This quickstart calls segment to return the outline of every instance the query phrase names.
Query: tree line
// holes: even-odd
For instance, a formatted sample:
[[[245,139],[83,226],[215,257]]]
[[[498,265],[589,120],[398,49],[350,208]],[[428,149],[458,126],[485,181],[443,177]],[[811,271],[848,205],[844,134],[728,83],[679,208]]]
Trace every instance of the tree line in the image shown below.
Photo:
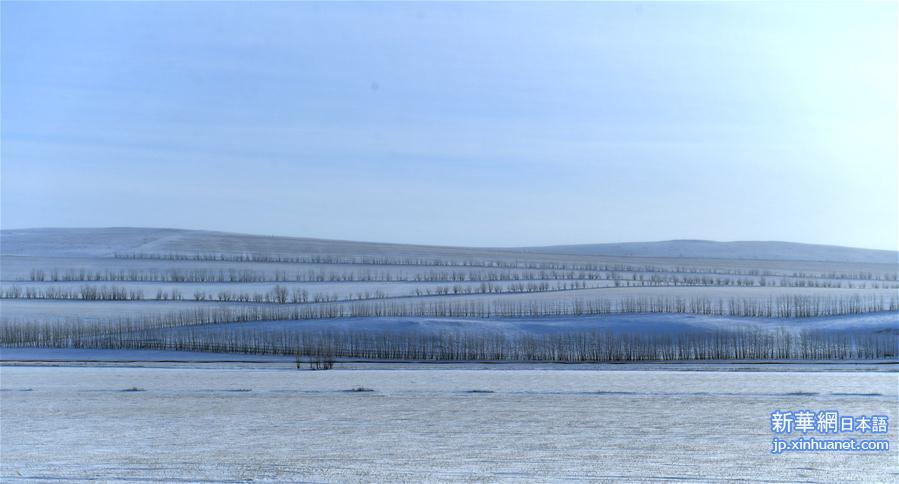
[[[754,317],[809,317],[899,310],[899,297],[854,294],[833,296],[807,295],[783,295],[768,297],[730,297],[632,296],[617,298],[575,298],[546,301],[495,300],[487,301],[454,301],[440,300],[424,303],[433,314],[416,314],[421,311],[413,304],[394,302],[373,306],[353,306],[351,316],[457,316],[472,317],[574,315],[591,314],[657,312]],[[322,292],[310,293],[306,288],[294,288],[278,285],[266,292],[209,291],[197,288],[188,298],[179,289],[157,289],[155,301],[189,301],[204,302],[309,305],[328,303],[348,303],[384,299],[404,299],[421,297],[561,292],[587,288],[582,282],[570,281],[558,285],[527,283],[502,286],[482,282],[479,286],[440,286],[428,288],[416,287],[405,295],[388,295],[385,291],[379,290],[343,294]],[[0,290],[1,299],[113,301],[144,301],[143,290],[114,286],[83,285],[77,288],[20,286],[7,287]],[[314,312],[312,317],[291,317],[285,319],[318,319]]]
[[[125,335],[164,328],[259,321],[278,321],[370,317],[435,317],[466,318],[572,316],[629,313],[667,313],[776,318],[799,318],[853,314],[886,311],[899,312],[899,298],[871,296],[823,296],[785,295],[765,298],[735,298],[714,300],[707,297],[630,297],[617,300],[595,299],[507,301],[487,300],[409,302],[393,301],[380,301],[279,306],[275,305],[201,307],[171,312],[109,318],[69,318],[12,319],[4,317],[0,326],[0,345],[17,346],[41,346],[80,341],[89,342],[106,335]]]
[[[268,332],[251,329],[231,329],[215,331],[187,329],[169,332],[152,331],[104,332],[89,338],[61,338],[43,341],[33,346],[66,348],[140,349],[241,353],[296,356],[297,361],[333,361],[334,357],[349,359],[423,361],[480,361],[591,362],[734,360],[885,360],[897,358],[897,338],[895,334],[849,331],[839,332],[807,331],[791,332],[782,328],[774,331],[745,328],[704,332],[697,331],[677,334],[625,333],[606,331],[580,331],[545,334],[510,334],[468,331],[442,331],[434,333],[323,330]],[[7,346],[20,346],[16,343],[3,343]]]
[[[284,271],[271,272],[242,269],[215,270],[205,269],[172,269],[163,271],[142,269],[92,271],[83,269],[55,270],[33,269],[29,275],[30,282],[157,282],[180,283],[251,283],[274,282],[491,282],[572,280],[577,281],[611,281],[617,287],[706,286],[735,287],[801,287],[824,288],[899,288],[899,284],[892,284],[885,282],[857,282],[853,279],[830,279],[800,278],[792,276],[774,277],[759,276],[755,277],[665,273],[584,272],[572,271],[430,271],[411,274],[386,271],[336,271],[310,270],[291,273]]]
[[[508,294],[566,291],[587,288],[585,281],[567,281],[551,283],[543,281],[537,282],[498,284],[491,282],[482,282],[477,285],[457,285],[424,286],[416,287],[405,294],[391,296],[384,290],[349,291],[344,293],[332,292],[312,292],[304,288],[294,288],[278,285],[266,292],[252,292],[227,290],[213,291],[199,289],[193,290],[187,298],[181,290],[176,288],[156,290],[155,301],[178,301],[191,300],[201,302],[207,301],[274,304],[303,304],[376,299],[457,295]],[[0,289],[0,299],[70,300],[105,301],[145,301],[143,290],[116,286],[107,286],[83,285],[78,288],[46,286],[28,286],[22,287],[14,285]]]
[[[236,254],[208,253],[116,253],[113,257],[119,259],[256,263],[311,264],[336,265],[374,265],[454,267],[471,267],[600,272],[653,272],[761,276],[787,276],[807,278],[822,278],[898,281],[899,271],[892,270],[876,271],[830,271],[826,272],[776,271],[769,269],[713,267],[700,264],[694,265],[637,264],[600,262],[503,259],[431,257],[368,256],[312,255],[290,256],[252,253]]]
[[[30,286],[22,287],[14,285],[2,288],[0,292],[0,299],[38,299],[63,300],[110,301],[139,301],[144,300],[144,292],[139,289],[111,286],[83,285],[77,288],[61,287],[42,287]]]

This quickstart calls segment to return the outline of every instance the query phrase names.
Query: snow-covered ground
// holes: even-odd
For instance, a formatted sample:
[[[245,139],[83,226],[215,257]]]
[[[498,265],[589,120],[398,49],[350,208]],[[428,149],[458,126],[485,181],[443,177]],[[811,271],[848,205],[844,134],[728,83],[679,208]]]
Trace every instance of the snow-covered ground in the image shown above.
[[[855,297],[868,298],[879,298],[883,303],[882,310],[887,310],[891,298],[896,298],[896,289],[873,290],[759,287],[742,288],[728,287],[653,287],[618,288],[613,287],[546,292],[429,296],[398,296],[387,299],[364,300],[361,304],[379,305],[388,303],[423,304],[442,302],[457,304],[478,303],[490,304],[500,310],[503,304],[523,304],[538,303],[547,306],[569,307],[576,302],[603,301],[616,306],[625,301],[640,299],[651,301],[661,298],[681,298],[688,300],[692,297],[707,298],[713,306],[720,302],[725,304],[732,299],[755,301],[766,301],[782,296],[796,296],[846,299]],[[0,312],[4,319],[31,320],[37,318],[52,320],[79,318],[92,319],[119,316],[132,316],[170,313],[194,308],[259,307],[258,303],[207,301],[194,303],[190,292],[183,292],[184,299],[176,301],[148,299],[137,301],[117,301],[22,299],[10,299],[0,300]],[[325,303],[347,307],[358,303],[351,299],[347,302]],[[263,304],[273,308],[285,308],[293,305]]]
[[[786,319],[671,313],[635,313],[547,318],[587,302],[622,309],[635,300],[694,299],[719,308],[735,301],[771,301],[794,296],[853,311],[852,300],[871,301],[858,310],[877,311],[896,297],[896,265],[871,252],[792,245],[737,247],[730,260],[717,258],[726,245],[697,244],[634,246],[537,250],[434,247],[270,237],[159,229],[47,229],[0,232],[0,289],[81,290],[82,286],[116,286],[151,299],[122,301],[3,299],[0,305],[0,326],[17,346],[34,346],[31,334],[54,336],[52,347],[84,328],[123,329],[113,349],[0,348],[0,481],[30,482],[47,480],[401,482],[461,481],[701,481],[746,480],[835,482],[897,480],[897,452],[772,454],[769,415],[775,409],[837,410],[846,414],[890,416],[889,440],[896,442],[898,372],[894,360],[655,362],[624,364],[529,364],[523,359],[453,363],[396,361],[394,352],[375,362],[346,352],[333,371],[297,371],[294,357],[127,349],[134,333],[128,319],[154,321],[154,315],[200,314],[188,328],[145,326],[138,335],[145,343],[223,340],[296,343],[295,332],[332,335],[348,333],[465,336],[472,332],[520,338],[522,344],[596,331],[623,337],[717,335],[719,330],[747,328],[778,337],[808,329],[830,333],[851,332],[856,341],[879,341],[889,355],[891,335],[899,335],[899,316],[895,311]],[[393,300],[334,302],[325,319],[295,320],[315,314],[290,310],[317,305],[194,301],[194,292],[273,293],[275,286],[345,299],[376,292]],[[544,277],[552,283],[582,281],[587,284],[553,292],[433,295],[439,286],[480,287],[480,278],[494,278],[498,289]],[[348,314],[432,314],[350,310],[383,303],[412,308],[466,303],[489,310],[466,313],[492,317],[333,317]],[[715,279],[695,285],[642,287],[669,277]],[[173,260],[157,258],[172,254],[226,254],[226,260]],[[528,318],[495,317],[505,309],[531,307],[543,308]],[[184,300],[155,300],[155,292],[180,292]],[[103,340],[89,332],[78,340],[84,347]],[[224,348],[165,344],[149,348]],[[150,255],[139,259],[115,258],[120,253]],[[228,315],[208,325],[204,314]],[[263,256],[250,262],[233,258],[248,254]],[[241,314],[262,314],[237,323]]]
[[[682,240],[510,248],[447,247],[348,241],[158,228],[106,228],[60,229],[35,229],[3,230],[0,236],[4,253],[20,255],[53,255],[109,256],[119,252],[142,253],[181,253],[192,254],[202,251],[219,253],[322,254],[388,256],[487,257],[539,259],[549,257],[585,256],[655,258],[706,258],[717,259],[813,261],[888,264],[897,264],[897,253],[893,251],[771,241],[721,242],[702,240]]]
[[[872,262],[872,251],[773,243],[723,244],[703,242],[623,245],[628,255],[592,255],[596,246],[555,254],[553,249],[497,249],[421,246],[258,236],[186,230],[113,228],[8,230],[0,232],[0,329],[7,345],[65,345],[74,340],[97,343],[97,333],[129,328],[103,344],[112,346],[135,337],[154,343],[158,327],[205,324],[213,320],[220,324],[191,327],[188,337],[241,328],[241,341],[298,331],[345,330],[431,335],[449,332],[489,332],[503,335],[602,332],[674,335],[736,329],[853,331],[856,335],[877,333],[881,346],[889,347],[883,336],[897,333],[897,264]],[[184,347],[179,328],[165,329],[165,348]],[[594,314],[603,316],[553,318],[548,316]],[[435,317],[357,317],[386,315]],[[221,349],[221,337],[208,345]],[[731,259],[719,258],[732,247]],[[733,317],[768,315],[768,319]],[[765,253],[778,260],[760,260]],[[529,316],[523,320],[498,316]]]
[[[0,367],[2,481],[29,482],[50,480],[225,481],[401,482],[510,480],[535,482],[581,480],[617,482],[646,480],[687,481],[760,480],[782,482],[895,482],[897,478],[897,373],[856,372],[751,372],[609,371],[443,369],[298,371],[285,369],[225,369],[86,367],[5,367]],[[890,452],[814,452],[772,455],[769,415],[774,409],[835,409],[844,414],[890,416]],[[369,392],[348,391],[360,387],[374,390]]]
[[[750,241],[720,242],[705,240],[672,240],[668,241],[569,245],[525,248],[521,250],[538,253],[556,254],[617,256],[662,257],[702,257],[726,259],[795,260],[887,263],[897,263],[897,254],[893,251],[851,248],[847,247],[768,241]]]
[[[681,314],[647,313],[535,318],[493,318],[487,319],[396,317],[375,317],[288,321],[267,321],[219,324],[189,327],[190,332],[212,332],[239,329],[282,334],[286,332],[357,331],[384,333],[436,334],[454,332],[518,334],[582,333],[594,331],[627,334],[691,334],[740,329],[777,330],[781,328],[794,333],[804,330],[851,331],[856,333],[889,331],[899,335],[899,314],[887,312],[869,314],[790,319],[784,318],[754,318]],[[160,332],[178,332],[188,328],[171,328]]]
[[[380,370],[413,369],[421,371],[430,369],[447,370],[451,369],[472,371],[483,370],[498,370],[635,371],[654,371],[751,372],[899,372],[899,363],[891,361],[849,360],[765,360],[663,361],[573,363],[496,361],[435,361],[369,360],[357,358],[336,358],[335,368],[342,370]],[[296,356],[214,352],[171,351],[138,349],[16,348],[0,348],[0,366],[114,366],[119,367],[253,369],[296,369]],[[304,361],[300,365],[307,370],[310,365]]]

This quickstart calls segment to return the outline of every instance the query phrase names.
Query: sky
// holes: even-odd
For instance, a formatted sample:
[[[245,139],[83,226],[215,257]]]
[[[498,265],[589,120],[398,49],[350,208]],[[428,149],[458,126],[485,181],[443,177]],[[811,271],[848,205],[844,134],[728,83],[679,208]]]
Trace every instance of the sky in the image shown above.
[[[1,228],[142,226],[187,228],[356,240],[478,246],[515,246],[680,239],[773,240],[897,249],[897,8],[895,2],[685,3],[395,3],[2,3],[0,9],[0,224]]]

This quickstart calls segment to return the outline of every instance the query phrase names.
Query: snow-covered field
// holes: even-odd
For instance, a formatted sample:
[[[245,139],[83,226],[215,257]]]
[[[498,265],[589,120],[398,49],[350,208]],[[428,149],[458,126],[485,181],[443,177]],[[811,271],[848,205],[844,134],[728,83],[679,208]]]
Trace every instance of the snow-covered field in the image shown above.
[[[344,331],[365,331],[375,333],[399,333],[436,334],[444,333],[521,334],[542,334],[579,333],[595,331],[623,334],[693,334],[740,329],[777,330],[782,328],[793,333],[805,330],[872,332],[892,332],[899,335],[899,314],[884,312],[871,314],[794,319],[772,318],[750,318],[680,314],[620,314],[566,317],[528,318],[495,318],[487,319],[395,317],[375,318],[348,318],[290,321],[268,321],[220,324],[186,328],[174,328],[158,331],[162,334],[189,330],[195,333],[237,330],[250,330],[262,333],[283,334],[289,332]]]
[[[0,328],[4,338],[0,350],[0,481],[13,482],[70,480],[184,482],[210,481],[395,482],[470,481],[711,481],[888,482],[898,480],[896,445],[888,452],[837,452],[772,455],[769,416],[774,409],[836,410],[845,414],[890,416],[889,439],[895,444],[899,380],[892,348],[899,331],[896,266],[888,253],[796,245],[673,243],[572,248],[492,249],[411,246],[154,229],[41,230],[0,232]],[[336,361],[334,371],[296,370],[297,357],[305,364]],[[585,363],[535,365],[530,360]]]
[[[297,371],[288,369],[248,368],[0,367],[2,479],[5,483],[65,480],[212,481],[396,482],[513,480],[534,482],[584,480],[616,482],[645,480],[688,481],[759,480],[781,482],[895,482],[897,478],[897,372],[796,372],[587,371],[547,365],[514,370],[498,365],[443,369]],[[887,438],[894,444],[888,452],[815,452],[772,455],[769,415],[775,409],[835,409],[844,414],[889,415],[891,426]],[[347,391],[362,386],[372,392]]]
[[[95,346],[115,348],[252,351],[292,351],[296,333],[309,330],[386,332],[417,336],[480,332],[501,335],[605,332],[692,337],[718,331],[818,331],[815,342],[805,341],[809,350],[836,344],[849,351],[840,354],[880,358],[894,357],[889,339],[899,332],[899,275],[887,252],[781,243],[720,243],[699,241],[527,249],[439,247],[258,236],[186,230],[120,228],[7,230],[0,233],[0,346]],[[361,353],[342,342],[315,351],[357,356]],[[822,339],[820,332],[846,332],[843,340]],[[855,350],[877,344],[878,350],[866,353]]]

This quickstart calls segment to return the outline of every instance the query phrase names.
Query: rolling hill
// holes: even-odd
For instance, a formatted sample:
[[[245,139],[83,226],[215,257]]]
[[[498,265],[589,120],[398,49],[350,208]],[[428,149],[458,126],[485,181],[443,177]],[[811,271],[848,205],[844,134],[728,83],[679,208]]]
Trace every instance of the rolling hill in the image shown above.
[[[895,264],[899,261],[899,253],[892,251],[774,241],[751,241],[723,242],[703,240],[682,240],[508,248],[456,247],[347,241],[310,238],[254,235],[194,230],[147,228],[40,228],[0,230],[0,253],[7,255],[40,256],[111,256],[117,253],[209,253],[236,254],[253,253],[283,256],[317,254],[348,256],[470,257],[475,256],[510,257],[620,257],[767,260],[781,260]]]

